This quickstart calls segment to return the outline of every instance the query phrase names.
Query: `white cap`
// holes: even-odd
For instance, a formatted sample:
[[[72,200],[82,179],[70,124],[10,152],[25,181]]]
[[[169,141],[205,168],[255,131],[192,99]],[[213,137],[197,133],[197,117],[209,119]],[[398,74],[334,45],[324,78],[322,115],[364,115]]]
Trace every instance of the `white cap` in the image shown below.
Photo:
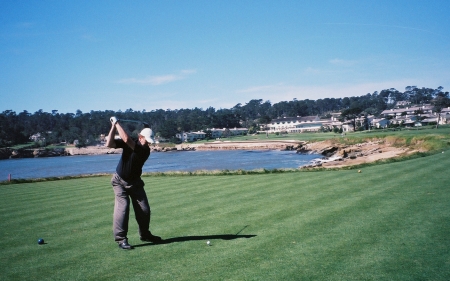
[[[149,128],[144,128],[140,133],[140,135],[144,136],[147,142],[154,144],[155,142],[153,135],[153,131]]]

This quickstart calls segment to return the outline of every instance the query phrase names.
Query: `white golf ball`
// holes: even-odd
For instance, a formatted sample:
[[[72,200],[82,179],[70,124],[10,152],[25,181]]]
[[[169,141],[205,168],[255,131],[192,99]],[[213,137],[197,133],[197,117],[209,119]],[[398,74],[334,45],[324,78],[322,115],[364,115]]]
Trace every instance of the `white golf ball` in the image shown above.
[[[209,241],[207,241],[206,244],[209,245],[212,243]]]

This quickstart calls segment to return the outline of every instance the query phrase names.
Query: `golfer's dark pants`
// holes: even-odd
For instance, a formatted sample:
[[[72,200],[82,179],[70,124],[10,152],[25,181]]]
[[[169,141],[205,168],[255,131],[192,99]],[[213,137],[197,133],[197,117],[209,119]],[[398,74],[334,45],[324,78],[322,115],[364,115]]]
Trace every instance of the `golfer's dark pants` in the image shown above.
[[[127,237],[129,220],[130,206],[130,200],[132,202],[136,220],[139,227],[139,233],[141,237],[149,235],[149,229],[151,212],[147,197],[144,188],[144,183],[140,178],[131,182],[127,182],[118,175],[114,174],[111,180],[115,195],[115,200],[113,220],[113,230],[115,241],[119,243],[128,238]]]

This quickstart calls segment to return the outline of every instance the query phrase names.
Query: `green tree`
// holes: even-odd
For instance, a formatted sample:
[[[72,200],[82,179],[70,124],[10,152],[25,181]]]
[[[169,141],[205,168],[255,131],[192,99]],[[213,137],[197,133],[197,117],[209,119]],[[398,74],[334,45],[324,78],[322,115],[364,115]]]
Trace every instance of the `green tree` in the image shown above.
[[[362,111],[358,104],[352,104],[352,105],[350,108],[346,109],[341,112],[341,120],[346,121],[351,121],[352,127],[353,125],[353,130],[356,131],[356,119],[358,118]]]
[[[160,135],[164,138],[170,139],[170,138],[175,136],[179,131],[178,130],[177,123],[173,120],[170,119],[170,120],[165,121],[163,125],[161,127],[159,131]]]
[[[417,122],[419,123],[425,118],[422,116],[424,112],[423,111],[422,109],[419,109],[414,111],[415,120],[415,124],[417,124]]]
[[[232,136],[231,131],[230,132],[229,128],[226,128],[223,133],[222,136],[223,138],[227,138]]]
[[[443,109],[450,106],[450,100],[448,97],[448,91],[447,94],[440,95],[433,99],[431,103],[434,107],[434,111],[438,114],[438,116],[436,124],[436,128],[438,128],[441,117],[442,111]]]
[[[212,131],[208,129],[209,130],[205,130],[205,139],[208,140],[212,139]]]
[[[4,147],[26,142],[29,141],[29,136],[23,134],[24,127],[22,122],[20,122],[20,118],[14,111],[10,110],[6,110],[0,114],[0,147]]]

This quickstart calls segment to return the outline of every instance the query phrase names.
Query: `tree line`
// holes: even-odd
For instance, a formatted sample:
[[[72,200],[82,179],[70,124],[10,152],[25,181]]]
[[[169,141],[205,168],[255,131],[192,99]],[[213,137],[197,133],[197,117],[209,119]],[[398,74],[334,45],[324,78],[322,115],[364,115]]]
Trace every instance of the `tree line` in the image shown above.
[[[436,89],[408,86],[403,93],[393,88],[355,97],[329,98],[314,100],[294,100],[274,103],[260,99],[254,99],[243,105],[239,103],[230,109],[201,108],[168,110],[137,111],[130,109],[123,111],[111,111],[113,110],[83,112],[79,110],[74,113],[59,113],[57,109],[50,112],[38,111],[32,114],[25,110],[19,113],[9,110],[0,113],[0,148],[29,142],[32,135],[39,133],[45,140],[46,144],[54,144],[63,142],[72,143],[77,139],[81,145],[95,143],[101,134],[107,134],[110,128],[109,117],[116,116],[120,119],[128,119],[142,121],[149,124],[157,136],[173,140],[176,133],[181,132],[205,130],[213,128],[234,128],[247,127],[251,133],[261,129],[260,125],[269,123],[273,119],[285,117],[306,116],[313,116],[317,115],[323,118],[329,118],[333,112],[342,112],[342,117],[349,120],[357,116],[378,115],[384,110],[392,108],[397,101],[408,101],[414,104],[427,104],[434,103],[438,109],[449,105],[449,93],[443,91],[443,86]],[[142,126],[134,123],[123,123],[127,130],[136,136]]]

